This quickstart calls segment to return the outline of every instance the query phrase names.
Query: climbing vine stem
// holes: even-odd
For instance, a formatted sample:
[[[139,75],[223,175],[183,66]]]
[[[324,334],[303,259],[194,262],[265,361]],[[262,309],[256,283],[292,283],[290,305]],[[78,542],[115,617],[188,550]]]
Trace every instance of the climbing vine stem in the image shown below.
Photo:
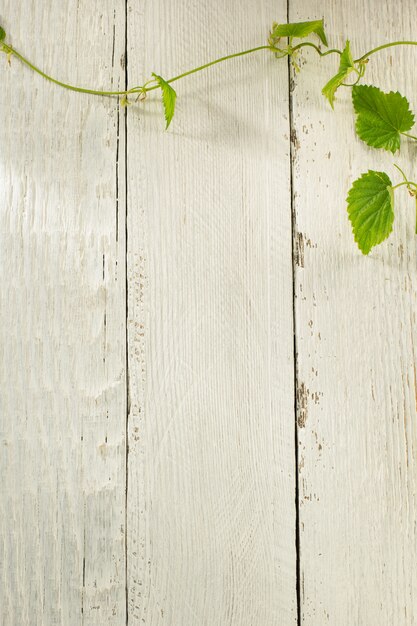
[[[329,48],[323,20],[284,24],[274,23],[265,44],[218,58],[167,79],[155,73],[144,83],[125,90],[105,90],[82,87],[63,82],[46,73],[30,61],[7,41],[5,30],[0,26],[0,51],[5,52],[9,65],[12,57],[18,59],[29,68],[45,79],[67,90],[99,96],[118,97],[122,107],[132,103],[131,99],[144,100],[149,92],[160,89],[167,129],[174,115],[177,95],[171,84],[226,61],[263,51],[273,53],[276,58],[290,57],[294,70],[299,72],[298,56],[304,48],[313,49],[321,58],[336,54],[339,58],[339,69],[323,87],[322,92],[333,109],[339,87],[351,88],[353,108],[356,118],[355,130],[358,137],[370,147],[394,153],[399,150],[402,136],[410,141],[417,141],[417,137],[409,132],[414,124],[414,115],[406,98],[397,92],[385,93],[375,86],[359,84],[364,76],[370,57],[378,52],[397,46],[417,46],[417,41],[396,41],[383,44],[369,50],[354,60],[348,39],[343,49]],[[354,181],[347,197],[347,209],[354,237],[361,251],[366,255],[376,245],[386,239],[392,230],[394,218],[394,191],[404,185],[416,200],[417,212],[417,183],[410,181],[399,166],[395,165],[404,180],[394,185],[386,173],[369,170]],[[319,44],[304,40],[311,36],[318,37]]]

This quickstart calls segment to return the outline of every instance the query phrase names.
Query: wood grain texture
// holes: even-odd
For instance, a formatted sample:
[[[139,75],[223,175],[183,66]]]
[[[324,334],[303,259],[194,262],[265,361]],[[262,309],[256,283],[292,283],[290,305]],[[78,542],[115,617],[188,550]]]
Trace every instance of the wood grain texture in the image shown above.
[[[385,170],[397,181],[392,156],[369,149],[355,138],[353,113],[348,89],[341,92],[333,113],[319,91],[337,68],[337,58],[319,61],[314,54],[304,54],[308,63],[297,78],[293,96],[295,156],[294,169],[294,194],[298,245],[296,280],[296,323],[298,358],[300,520],[302,623],[309,626],[337,625],[410,626],[417,623],[417,511],[416,318],[416,248],[414,232],[415,210],[407,194],[398,192],[394,234],[366,258],[357,251],[346,214],[345,196],[353,180],[368,169]],[[290,0],[290,21],[324,16],[332,45],[342,46],[348,37],[355,57],[388,40],[415,39],[415,2],[372,1],[343,3],[332,0]],[[403,48],[380,53],[369,62],[367,82],[406,94],[416,110],[417,80],[415,74],[416,50]],[[405,145],[395,159],[415,180],[415,147]]]
[[[170,130],[164,134],[161,103],[152,96],[143,108],[128,108],[128,313],[130,392],[128,486],[128,592],[129,624],[202,626],[295,624],[295,572],[294,439],[291,232],[289,181],[289,139],[287,67],[262,52],[177,83],[178,97],[177,112]],[[260,44],[273,20],[285,20],[285,2],[173,2],[131,0],[128,12],[128,83],[135,84],[154,71],[168,77],[223,54]]]
[[[217,67],[176,84],[179,105],[171,129],[165,134],[161,105],[155,94],[127,110],[128,143],[125,162],[125,115],[114,101],[65,92],[35,76],[14,60],[1,66],[0,209],[0,624],[6,626],[144,625],[149,626],[289,626],[297,622],[296,600],[294,394],[298,405],[299,555],[301,623],[307,626],[412,626],[417,623],[417,495],[416,256],[413,202],[399,189],[394,235],[365,259],[356,249],[345,209],[345,196],[353,179],[369,168],[384,169],[397,181],[390,156],[370,150],[356,139],[349,91],[341,92],[334,113],[319,92],[337,66],[337,58],[318,59],[313,52],[303,53],[302,71],[294,81],[290,130],[287,65],[263,53]],[[286,21],[286,2],[127,0],[128,78],[132,86],[154,71],[167,77],[224,54],[261,43],[272,20]],[[16,47],[59,78],[84,85],[124,87],[125,1],[117,0],[44,3],[4,1],[0,18]],[[325,17],[332,44],[342,46],[348,35],[355,55],[386,40],[414,38],[415,10],[413,0],[352,2],[289,0],[290,21]],[[416,108],[415,50],[402,48],[373,57],[367,78],[384,89],[400,89]],[[289,140],[292,136],[297,387],[293,385],[292,240]],[[404,144],[396,161],[413,177],[414,147]],[[126,393],[126,346],[129,372],[129,400]],[[126,414],[128,410],[128,464],[126,468]]]
[[[125,564],[124,560],[125,480],[125,342],[124,211],[117,213],[117,203],[124,205],[123,176],[117,182],[118,170],[124,171],[122,134],[118,134],[118,102],[67,92],[49,84],[23,67],[15,58],[9,69],[3,56],[0,70],[2,123],[0,129],[0,386],[1,501],[0,508],[0,621],[3,626],[125,625]],[[1,7],[1,23],[10,34],[11,43],[34,62],[62,79],[89,86],[124,85],[124,71],[119,62],[124,49],[125,11],[122,1],[37,2],[4,0]]]

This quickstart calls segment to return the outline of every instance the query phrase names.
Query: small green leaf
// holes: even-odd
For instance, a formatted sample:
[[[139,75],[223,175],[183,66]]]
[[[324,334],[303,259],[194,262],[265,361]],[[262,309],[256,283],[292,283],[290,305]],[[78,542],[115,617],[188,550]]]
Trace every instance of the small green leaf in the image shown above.
[[[391,234],[394,217],[394,199],[391,181],[386,173],[370,170],[354,182],[347,196],[348,212],[355,240],[363,254],[367,255],[373,247],[386,239]]]
[[[4,29],[0,26],[0,43],[4,41],[6,37],[6,33]]]
[[[174,114],[175,108],[176,98],[176,94],[175,90],[171,87],[169,83],[165,81],[162,77],[154,73],[151,75],[153,75],[161,89],[162,93],[162,99],[164,107],[165,118],[166,122],[166,129],[168,128],[172,120]]]
[[[322,89],[322,93],[329,101],[330,105],[334,108],[335,93],[351,72],[355,69],[354,62],[350,49],[350,43],[347,39],[345,47],[340,57],[339,69],[336,75],[331,78]]]
[[[316,21],[312,21],[284,24],[274,24],[271,33],[271,38],[276,41],[281,37],[304,38],[313,33],[317,35],[325,46],[328,46],[326,35],[324,29],[324,24],[323,20],[314,20]]]
[[[352,97],[354,109],[357,115],[356,122],[356,131],[359,137],[371,147],[381,148],[394,153],[400,148],[400,134],[411,129],[414,123],[414,117],[406,98],[395,92],[384,93],[377,87],[366,85],[357,85],[352,90]]]

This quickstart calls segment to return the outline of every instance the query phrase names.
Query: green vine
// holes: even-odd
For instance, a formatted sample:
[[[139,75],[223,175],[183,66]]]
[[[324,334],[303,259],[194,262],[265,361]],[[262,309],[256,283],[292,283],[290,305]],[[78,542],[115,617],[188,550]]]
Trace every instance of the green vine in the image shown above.
[[[267,44],[224,56],[175,76],[167,79],[153,73],[151,78],[142,84],[125,90],[109,91],[79,87],[57,80],[34,65],[7,41],[4,29],[0,27],[0,51],[6,53],[9,65],[11,57],[15,57],[32,70],[54,84],[69,90],[101,96],[119,97],[122,106],[126,106],[137,100],[144,100],[149,92],[157,90],[161,92],[167,129],[174,116],[177,95],[172,83],[213,66],[231,59],[263,51],[271,52],[278,58],[289,58],[296,72],[301,71],[298,62],[299,53],[304,47],[312,48],[321,58],[336,53],[339,57],[339,68],[322,89],[322,93],[333,109],[339,87],[351,88],[353,108],[356,117],[355,130],[359,138],[369,146],[394,153],[399,150],[402,136],[417,142],[417,137],[409,133],[414,124],[414,115],[406,98],[397,92],[385,93],[375,86],[359,84],[365,74],[370,57],[379,51],[396,46],[407,45],[417,46],[417,41],[397,41],[383,44],[366,52],[356,59],[353,58],[348,39],[342,51],[328,46],[323,20],[310,21],[286,24],[274,23],[268,37]],[[400,187],[405,187],[416,202],[416,235],[417,231],[417,183],[409,180],[399,166],[395,165],[402,177],[401,183],[393,184],[385,172],[369,170],[354,181],[347,195],[347,211],[356,243],[363,254],[368,254],[374,246],[385,240],[392,231],[394,216],[394,191]],[[300,41],[294,45],[294,40],[304,39],[312,35],[318,36],[319,46],[309,41]]]

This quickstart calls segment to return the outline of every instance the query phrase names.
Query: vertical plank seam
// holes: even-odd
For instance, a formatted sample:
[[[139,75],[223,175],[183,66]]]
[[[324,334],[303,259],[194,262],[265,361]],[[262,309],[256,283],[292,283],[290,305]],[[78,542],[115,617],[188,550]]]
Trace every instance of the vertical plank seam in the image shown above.
[[[125,198],[125,269],[125,358],[126,396],[125,433],[125,506],[124,535],[125,567],[125,624],[127,626],[129,621],[128,604],[128,542],[127,538],[128,502],[128,457],[129,453],[128,430],[129,423],[130,401],[129,363],[128,354],[128,254],[128,162],[127,111],[128,107],[124,107],[124,139],[125,153],[124,164],[125,170],[124,174]],[[128,0],[125,0],[125,16],[124,50],[125,90],[128,90],[128,58],[127,54],[128,34]]]
[[[86,509],[85,501],[84,497],[83,510],[83,548],[82,571],[82,582],[81,605],[81,626],[85,624],[84,613],[85,591],[85,584],[86,562],[85,556],[86,552],[86,538],[85,515],[85,507]]]
[[[120,113],[119,98],[118,96],[117,101],[118,108],[117,109],[116,145],[116,183],[115,181],[116,189],[116,214],[115,216],[116,220],[115,229],[116,235],[116,246],[119,241],[119,171],[120,149]],[[115,49],[116,39],[116,9],[114,9],[113,37],[112,56],[112,77],[114,74]],[[117,84],[119,85],[119,80]],[[112,83],[113,85],[113,78]]]
[[[293,81],[291,77],[291,61],[289,56],[287,57],[288,81],[288,97],[289,131],[290,189],[291,231],[292,278],[292,300],[293,322],[293,372],[294,406],[294,453],[295,475],[295,541],[296,563],[296,605],[297,625],[301,626],[301,589],[300,536],[300,520],[299,477],[299,454],[298,417],[298,363],[297,340],[296,309],[296,254],[295,241],[297,229],[294,198],[293,145],[294,128],[293,121],[293,99],[292,95],[293,87]],[[287,0],[287,22],[290,23],[290,0]]]

